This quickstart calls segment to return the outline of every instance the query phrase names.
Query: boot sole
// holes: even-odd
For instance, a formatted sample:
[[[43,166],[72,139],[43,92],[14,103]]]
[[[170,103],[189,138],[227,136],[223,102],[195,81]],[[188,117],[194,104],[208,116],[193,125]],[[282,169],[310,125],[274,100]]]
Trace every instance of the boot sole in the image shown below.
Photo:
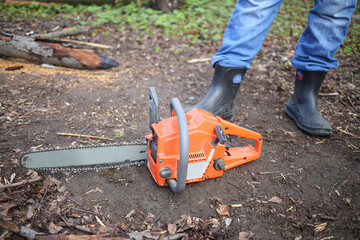
[[[332,131],[330,130],[326,130],[316,129],[310,128],[304,125],[299,121],[297,117],[294,116],[298,115],[294,113],[291,108],[286,105],[284,109],[285,114],[290,118],[294,120],[299,129],[300,129],[306,133],[312,135],[324,137],[326,137],[332,134]]]

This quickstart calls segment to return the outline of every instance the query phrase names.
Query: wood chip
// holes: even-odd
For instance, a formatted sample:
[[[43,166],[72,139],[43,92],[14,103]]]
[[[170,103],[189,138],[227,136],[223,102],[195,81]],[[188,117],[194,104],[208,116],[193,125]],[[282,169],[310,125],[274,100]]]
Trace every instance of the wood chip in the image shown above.
[[[95,215],[95,217],[100,226],[105,227],[106,227],[104,223],[99,219],[100,218]]]
[[[278,204],[282,203],[282,199],[279,198],[275,196],[273,197],[268,200],[269,202],[278,203]]]
[[[320,232],[324,230],[326,228],[327,224],[326,222],[321,224],[315,225],[315,232]]]

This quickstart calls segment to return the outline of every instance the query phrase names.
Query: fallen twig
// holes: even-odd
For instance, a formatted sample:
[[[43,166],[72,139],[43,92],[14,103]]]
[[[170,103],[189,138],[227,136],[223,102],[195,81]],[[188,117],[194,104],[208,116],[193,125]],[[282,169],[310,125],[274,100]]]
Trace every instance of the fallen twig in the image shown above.
[[[238,190],[243,191],[243,189],[236,185],[232,183],[227,181],[228,184],[238,189]]]
[[[112,236],[108,234],[100,234],[98,235],[45,235],[37,237],[35,238],[38,240],[94,240],[98,239],[115,240],[130,240],[130,238],[124,237]]]
[[[332,93],[319,93],[318,96],[323,97],[337,96],[340,94],[336,92]]]
[[[329,197],[330,197],[336,185],[338,185],[338,182],[336,182],[332,187],[330,193],[329,192]]]
[[[345,134],[349,135],[355,138],[360,139],[360,136],[358,136],[349,132],[348,132],[344,130],[340,128],[342,127],[337,127],[336,129],[341,132]]]
[[[38,176],[32,179],[24,180],[23,180],[19,182],[5,185],[2,185],[1,183],[0,188],[0,189],[4,188],[8,188],[20,186],[25,184],[32,183],[38,181],[42,179],[41,176]]]
[[[93,43],[89,42],[81,41],[69,39],[60,38],[59,41],[64,42],[74,43],[77,44],[90,46],[98,48],[108,49],[112,49],[113,47],[111,46],[97,43]]]
[[[92,229],[88,227],[77,225],[76,224],[75,228],[82,231],[92,234],[94,234],[95,231]]]
[[[38,34],[30,36],[33,38],[40,39],[44,39],[51,40],[57,38],[63,37],[65,36],[76,35],[84,33],[90,30],[85,28],[80,28],[78,29],[66,29],[58,31],[48,33],[44,34]]]
[[[274,171],[276,172],[260,172],[261,175],[270,174],[275,174],[280,172],[278,171]]]
[[[188,63],[192,63],[203,62],[211,61],[211,58],[202,58],[198,59],[192,59],[187,61]]]
[[[95,218],[97,222],[98,222],[100,226],[105,227],[106,227],[104,223],[100,220],[100,218],[95,215]]]
[[[90,214],[92,214],[96,216],[97,214],[91,211],[84,209],[77,208],[73,208],[73,210],[83,212]]]
[[[0,220],[0,227],[9,231],[19,234],[19,235],[24,237],[27,239],[37,239],[37,236],[39,236],[39,234],[44,234],[35,231],[29,228],[27,228],[23,226],[19,226],[16,224],[11,222],[5,221]]]
[[[281,177],[285,180],[287,184],[297,192],[303,201],[304,201],[304,198],[299,190],[300,189],[295,188],[286,178],[283,173],[280,173]]]
[[[68,133],[64,133],[58,132],[57,135],[64,136],[82,137],[85,138],[97,139],[102,140],[114,141],[114,139],[112,139],[104,137],[94,136],[88,135],[78,134]]]

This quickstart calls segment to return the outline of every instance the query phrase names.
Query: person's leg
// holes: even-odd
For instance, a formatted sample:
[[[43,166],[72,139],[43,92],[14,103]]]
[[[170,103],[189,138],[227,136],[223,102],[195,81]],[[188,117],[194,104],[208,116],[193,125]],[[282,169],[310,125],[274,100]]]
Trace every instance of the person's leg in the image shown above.
[[[196,107],[210,112],[227,120],[232,120],[233,114],[233,103],[239,89],[243,76],[250,67],[250,63],[259,50],[281,5],[282,0],[239,0],[236,5],[233,13],[225,32],[222,46],[213,57],[213,66],[215,69],[213,80],[209,90],[205,96],[200,102],[185,110],[188,111]]]
[[[349,24],[350,24],[351,16],[356,6],[356,0],[316,0],[314,8],[309,13],[308,24],[299,40],[295,50],[295,55],[292,59],[292,65],[297,71],[294,94],[290,98],[285,107],[285,112],[290,118],[294,119],[299,128],[307,133],[322,136],[327,136],[331,134],[332,130],[330,125],[320,114],[317,108],[317,98],[320,87],[329,69],[338,68],[338,61],[333,57],[340,46],[346,35]]]
[[[217,63],[222,66],[243,68],[250,69],[250,63],[260,49],[281,5],[282,0],[239,0],[236,5],[233,13],[225,31],[223,39],[223,43],[221,47],[213,57],[213,67]]]

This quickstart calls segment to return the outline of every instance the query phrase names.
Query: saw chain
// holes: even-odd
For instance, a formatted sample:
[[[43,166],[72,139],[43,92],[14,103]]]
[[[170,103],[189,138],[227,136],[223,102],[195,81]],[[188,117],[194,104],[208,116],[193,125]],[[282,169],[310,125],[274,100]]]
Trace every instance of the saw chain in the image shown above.
[[[59,160],[63,154],[65,159],[68,155],[64,155],[68,151],[73,155],[78,151],[84,150],[85,151],[92,151],[104,153],[110,148],[115,148],[119,151],[127,151],[126,146],[134,147],[147,148],[147,141],[136,140],[132,142],[128,142],[105,144],[97,144],[82,146],[84,145],[76,146],[58,147],[27,151],[20,156],[20,162],[24,167],[36,170],[53,171],[95,171],[118,168],[119,169],[124,167],[145,165],[146,161],[146,158],[109,162],[105,155],[98,159],[98,161],[88,165],[82,163],[78,165],[71,165],[67,166],[62,162],[58,162],[50,157],[45,156],[43,162],[50,162],[55,165],[58,164],[62,165],[61,167],[51,166],[46,167],[33,165],[30,158],[34,158],[38,154],[38,158],[44,154],[50,154],[50,156],[56,156]],[[86,162],[89,160],[85,158],[82,162]],[[145,156],[147,154],[144,152]],[[124,148],[124,150],[120,149]]]

